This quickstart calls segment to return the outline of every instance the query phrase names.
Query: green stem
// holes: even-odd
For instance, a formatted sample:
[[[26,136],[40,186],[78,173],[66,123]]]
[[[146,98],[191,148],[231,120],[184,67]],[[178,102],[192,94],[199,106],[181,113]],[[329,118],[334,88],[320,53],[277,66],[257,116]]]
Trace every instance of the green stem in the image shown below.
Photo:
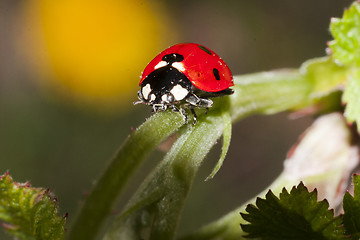
[[[298,109],[311,103],[310,94],[312,90],[313,86],[307,77],[302,74],[297,70],[293,69],[285,69],[287,70],[282,70],[243,75],[234,77],[235,86],[233,88],[235,92],[231,97],[231,116],[234,122],[235,121],[251,114],[271,114],[280,112],[286,110]]]
[[[182,117],[178,114],[173,114],[169,112],[166,112],[154,115],[136,130],[132,132],[95,184],[92,190],[84,203],[68,235],[68,240],[75,240],[84,239],[89,240],[95,238],[105,219],[110,212],[113,204],[116,200],[118,196],[123,190],[126,183],[136,169],[147,155],[165,139],[174,132],[178,130],[183,124]]]

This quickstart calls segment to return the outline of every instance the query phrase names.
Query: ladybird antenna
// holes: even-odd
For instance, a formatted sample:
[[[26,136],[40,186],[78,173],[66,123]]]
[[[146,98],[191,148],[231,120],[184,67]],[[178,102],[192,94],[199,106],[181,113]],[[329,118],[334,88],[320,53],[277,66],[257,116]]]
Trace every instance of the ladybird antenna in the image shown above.
[[[135,105],[143,103],[143,101],[137,101],[132,103],[134,104],[132,105]]]

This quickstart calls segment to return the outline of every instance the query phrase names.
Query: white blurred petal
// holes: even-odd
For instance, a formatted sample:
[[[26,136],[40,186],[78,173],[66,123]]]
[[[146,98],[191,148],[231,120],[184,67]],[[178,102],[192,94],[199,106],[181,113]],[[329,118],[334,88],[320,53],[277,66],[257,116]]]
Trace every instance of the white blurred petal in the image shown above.
[[[306,186],[311,190],[317,187],[319,200],[325,198],[329,201],[330,207],[334,208],[341,203],[342,198],[352,172],[359,162],[358,147],[351,145],[351,133],[342,115],[338,113],[332,113],[318,118],[302,137],[297,145],[293,147],[290,154],[284,163],[284,168],[283,177],[290,182],[296,182],[303,181]]]

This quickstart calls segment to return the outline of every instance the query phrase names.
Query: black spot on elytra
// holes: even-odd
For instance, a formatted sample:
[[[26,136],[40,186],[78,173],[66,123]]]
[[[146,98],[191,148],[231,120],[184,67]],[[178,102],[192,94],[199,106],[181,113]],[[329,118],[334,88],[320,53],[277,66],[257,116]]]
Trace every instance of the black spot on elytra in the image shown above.
[[[168,64],[172,64],[174,62],[180,62],[184,60],[184,59],[183,55],[175,53],[171,53],[173,54],[168,54],[164,56],[163,56],[162,60],[167,62]]]
[[[213,69],[213,73],[215,77],[215,79],[219,81],[220,79],[220,75],[218,69],[214,68]]]
[[[205,47],[201,45],[198,45],[199,48],[207,53],[207,54],[212,55],[211,51]]]

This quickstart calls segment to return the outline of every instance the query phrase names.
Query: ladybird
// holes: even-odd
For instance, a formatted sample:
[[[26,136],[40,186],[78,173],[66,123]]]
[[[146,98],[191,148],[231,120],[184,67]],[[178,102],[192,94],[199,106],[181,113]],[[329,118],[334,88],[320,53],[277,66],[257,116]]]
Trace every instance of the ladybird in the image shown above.
[[[231,71],[224,61],[214,52],[208,48],[202,45],[193,43],[182,43],[170,47],[159,54],[147,65],[142,74],[139,86],[138,97],[140,101],[133,103],[136,104],[141,103],[152,106],[152,112],[164,111],[169,108],[182,114],[187,124],[187,115],[184,108],[190,109],[194,117],[193,123],[196,124],[197,117],[194,108],[203,108],[207,109],[213,106],[213,101],[208,98],[218,97],[232,94],[233,90],[229,88],[234,85]]]

